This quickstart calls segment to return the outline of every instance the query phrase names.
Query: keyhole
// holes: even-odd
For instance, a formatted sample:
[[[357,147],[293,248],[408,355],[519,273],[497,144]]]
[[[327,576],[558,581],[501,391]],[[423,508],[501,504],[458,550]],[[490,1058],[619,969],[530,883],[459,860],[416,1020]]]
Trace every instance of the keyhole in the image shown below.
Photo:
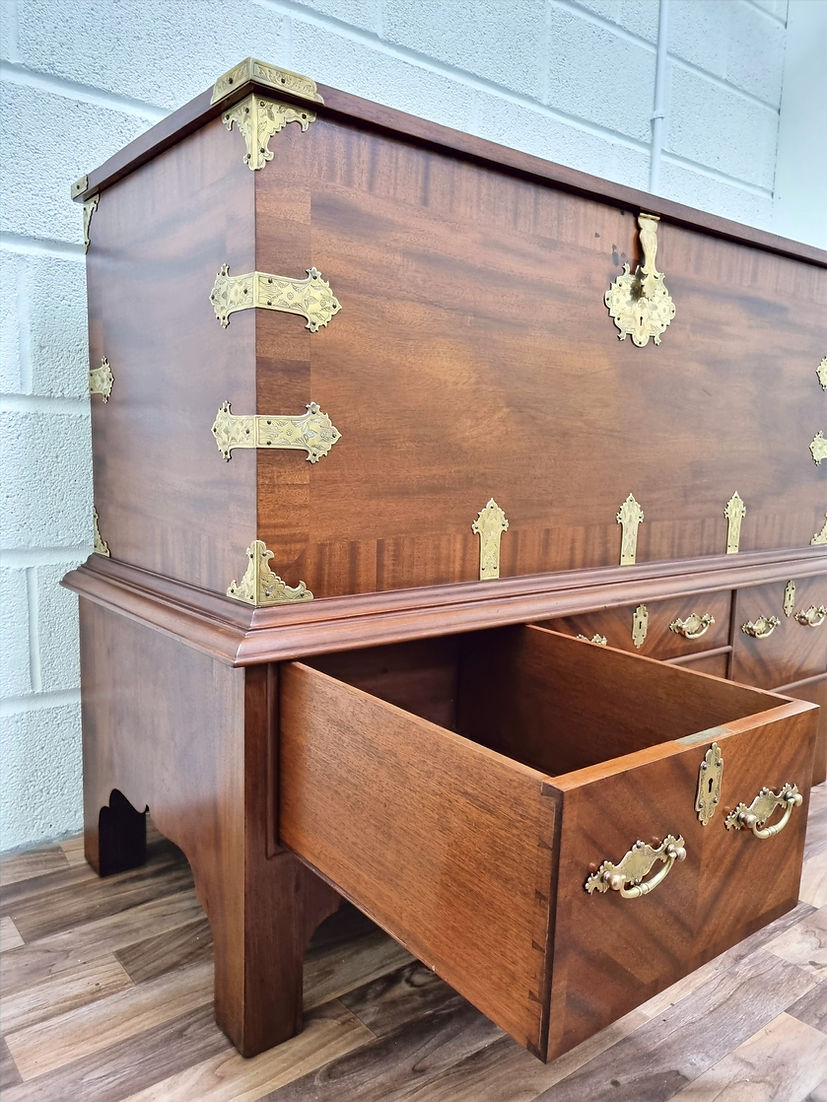
[[[708,790],[711,795],[713,788],[713,778],[709,778],[708,786]]]

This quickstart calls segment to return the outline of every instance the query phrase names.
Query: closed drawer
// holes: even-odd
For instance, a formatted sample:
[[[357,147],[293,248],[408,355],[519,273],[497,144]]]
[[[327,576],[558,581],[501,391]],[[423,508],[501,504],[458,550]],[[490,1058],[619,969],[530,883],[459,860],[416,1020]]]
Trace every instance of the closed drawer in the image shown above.
[[[737,593],[734,616],[732,678],[743,683],[768,688],[797,681],[827,671],[827,614],[821,614],[822,607],[827,608],[827,576],[796,581],[794,600],[787,606],[791,615],[785,613],[785,586],[783,582],[741,590]]]
[[[688,670],[578,641],[538,627],[516,627],[412,646],[392,647],[284,666],[280,677],[280,839],[485,1013],[544,1060],[566,1050],[797,902],[816,709]],[[638,839],[658,847],[669,834],[683,838],[687,857],[668,869],[668,883],[639,899],[584,888],[605,861],[618,863]],[[728,810],[790,780],[805,796],[781,832],[767,840],[723,828]],[[701,826],[695,811],[700,765],[713,739],[723,751],[725,766],[719,807],[707,826]],[[672,864],[658,861],[650,876]]]
[[[823,783],[827,777],[827,673],[785,686],[776,690],[779,694],[811,702],[819,706],[818,731],[816,740],[813,767],[812,782],[813,786]]]
[[[600,610],[552,620],[542,625],[565,634],[583,636],[591,640],[596,635],[605,638],[609,646],[663,659],[714,649],[729,644],[731,592],[725,591],[666,601],[644,602],[644,631],[634,628],[640,617],[637,606]]]
[[[670,664],[680,665],[686,668],[690,668],[695,671],[723,678],[727,677],[731,651],[731,647],[723,647],[712,651],[673,658],[668,660]]]

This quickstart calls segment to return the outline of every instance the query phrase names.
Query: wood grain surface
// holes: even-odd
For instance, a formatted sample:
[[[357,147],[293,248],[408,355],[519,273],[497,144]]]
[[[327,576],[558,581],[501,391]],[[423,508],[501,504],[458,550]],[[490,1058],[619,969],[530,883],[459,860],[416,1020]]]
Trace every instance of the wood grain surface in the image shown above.
[[[550,1064],[541,1064],[347,904],[318,930],[305,959],[306,1029],[299,1036],[250,1060],[240,1057],[213,1021],[209,982],[192,1010],[182,1009],[202,981],[203,961],[193,961],[185,931],[201,939],[200,911],[182,855],[151,831],[148,862],[141,873],[155,902],[148,905],[120,896],[118,910],[101,917],[94,901],[73,909],[63,925],[1,954],[28,983],[16,996],[3,985],[0,1085],[5,1102],[61,1102],[74,1097],[89,1102],[288,1102],[349,1102],[415,1100],[419,1102],[531,1102],[541,1096],[553,1102],[669,1102],[673,1099],[820,1102],[827,1091],[827,981],[822,979],[827,903],[803,903]],[[61,873],[54,861],[57,851],[79,852],[76,839],[3,859],[16,874],[28,867],[40,881],[33,894],[48,908],[49,880]],[[812,792],[805,877],[814,883],[827,867],[827,786]],[[106,977],[114,952],[123,961],[129,985],[99,994],[89,982],[96,961]],[[23,1004],[45,1008],[43,1042],[11,1025]],[[162,973],[146,976],[147,947],[167,938]],[[82,901],[97,879],[85,866],[73,889]],[[93,1025],[108,1018],[105,1043],[88,1052]],[[178,1010],[172,1017],[153,997],[160,982]],[[59,992],[79,992],[69,1020]],[[43,969],[43,960],[61,961],[61,946],[66,951],[58,970]],[[12,1054],[16,1049],[31,1076],[24,1078]],[[80,1045],[51,1043],[61,1036]],[[127,1014],[130,997],[135,1000],[135,1015]]]

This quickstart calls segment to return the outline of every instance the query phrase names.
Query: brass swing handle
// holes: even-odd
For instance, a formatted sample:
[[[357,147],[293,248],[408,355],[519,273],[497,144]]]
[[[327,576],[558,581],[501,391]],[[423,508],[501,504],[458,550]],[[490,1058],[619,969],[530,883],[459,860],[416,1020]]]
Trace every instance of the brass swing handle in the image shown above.
[[[693,640],[702,637],[711,625],[715,623],[715,617],[709,613],[700,616],[694,612],[684,620],[677,618],[669,625],[669,630],[687,639]]]
[[[769,637],[777,626],[780,624],[780,619],[774,616],[761,616],[754,621],[750,621],[742,625],[742,632],[754,638],[760,639]]]
[[[595,891],[605,893],[610,890],[618,891],[621,897],[627,899],[638,898],[651,892],[666,878],[675,862],[685,860],[684,839],[680,836],[667,835],[659,846],[653,847],[638,840],[617,865],[607,860],[585,881],[585,890],[591,894]],[[657,861],[663,862],[663,867],[649,880],[643,879]]]
[[[781,832],[787,824],[794,809],[802,804],[803,798],[796,785],[785,783],[777,794],[765,786],[748,806],[741,802],[726,817],[725,824],[726,830],[750,829],[756,838],[767,839]],[[778,822],[768,827],[763,826],[778,807],[785,807],[784,814]]]
[[[810,606],[808,609],[795,613],[794,618],[801,625],[815,628],[821,626],[827,618],[827,606],[823,605],[817,606]]]

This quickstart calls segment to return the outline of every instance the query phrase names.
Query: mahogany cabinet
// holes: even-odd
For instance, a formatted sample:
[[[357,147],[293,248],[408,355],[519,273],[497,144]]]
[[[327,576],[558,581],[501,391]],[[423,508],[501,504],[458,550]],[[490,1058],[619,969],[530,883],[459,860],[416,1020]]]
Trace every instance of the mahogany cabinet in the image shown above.
[[[827,731],[818,716],[827,683],[827,444],[827,254],[451,131],[249,59],[72,188],[85,209],[97,553],[64,580],[80,597],[87,857],[102,875],[144,860],[145,811],[186,854],[214,934],[216,1019],[247,1056],[293,1035],[301,1026],[302,953],[313,929],[346,896],[543,1060],[559,1054],[796,903],[810,783],[824,778]]]

